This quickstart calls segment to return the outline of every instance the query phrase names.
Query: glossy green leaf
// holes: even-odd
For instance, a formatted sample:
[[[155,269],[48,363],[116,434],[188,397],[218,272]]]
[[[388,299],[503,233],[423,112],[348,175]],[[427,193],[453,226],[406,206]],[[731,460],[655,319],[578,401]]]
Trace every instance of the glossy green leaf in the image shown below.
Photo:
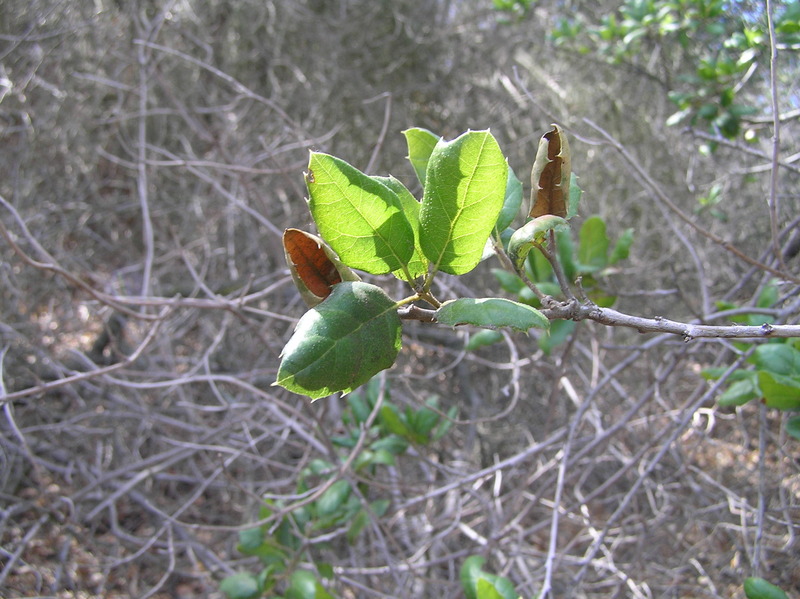
[[[781,589],[762,578],[756,577],[751,577],[744,580],[744,589],[747,599],[789,599],[787,594]]]
[[[402,131],[406,139],[408,150],[408,159],[414,169],[420,183],[424,186],[426,182],[426,172],[430,156],[440,137],[436,135],[428,130],[421,128],[412,128]]]
[[[340,479],[333,483],[320,497],[316,503],[318,516],[329,516],[337,512],[349,497],[351,492],[350,483],[346,480]]]
[[[758,385],[764,398],[765,404],[769,407],[784,410],[800,409],[800,378],[786,376],[766,371],[758,371]]]
[[[519,213],[522,204],[523,196],[523,190],[522,183],[517,177],[511,167],[509,167],[503,207],[497,220],[495,228],[499,233],[509,227]]]
[[[230,599],[254,599],[261,596],[262,591],[259,587],[256,577],[249,573],[243,572],[226,577],[220,584],[220,590]]]
[[[433,264],[435,270],[458,275],[471,271],[481,260],[485,244],[495,225],[503,205],[508,174],[508,166],[497,142],[488,131],[470,131],[449,142],[440,140],[431,154],[426,174],[426,182],[420,217],[420,244],[425,255]]]
[[[301,570],[297,570],[291,574],[290,585],[286,593],[286,599],[334,599],[334,597],[329,593],[326,590],[311,572]]]
[[[584,270],[592,271],[604,268],[608,262],[608,252],[609,240],[606,234],[606,225],[603,219],[597,216],[594,216],[587,219],[582,226],[579,235],[579,243],[578,260]]]
[[[414,236],[414,253],[407,265],[407,270],[412,280],[427,273],[429,262],[422,252],[419,241],[419,216],[421,204],[401,182],[390,175],[389,177],[372,177],[393,190],[401,203],[404,214],[409,222]],[[395,276],[403,280],[407,280],[406,271],[401,269],[393,272]]]
[[[396,308],[396,303],[377,286],[361,282],[344,282],[334,286],[332,294],[321,303],[304,314],[298,323],[292,336],[284,348],[275,384],[294,392],[316,399],[339,391],[348,392],[365,383],[376,373],[393,365],[401,345],[401,324]]]
[[[538,217],[530,221],[513,233],[508,245],[508,254],[518,267],[520,267],[530,251],[535,246],[534,244],[543,242],[547,231],[567,224],[566,220],[558,216],[547,214]]]
[[[403,212],[402,204],[396,193],[380,182],[364,174],[344,161],[326,154],[311,152],[306,179],[309,195],[309,208],[321,235],[344,263],[351,267],[375,274],[383,274],[399,269],[411,259],[414,249],[414,235],[410,224]]]
[[[438,323],[454,326],[464,324],[470,324],[486,328],[509,327],[522,331],[526,331],[531,328],[538,328],[545,329],[549,328],[550,322],[540,311],[527,305],[501,298],[460,298],[446,302],[435,312],[436,319]]]

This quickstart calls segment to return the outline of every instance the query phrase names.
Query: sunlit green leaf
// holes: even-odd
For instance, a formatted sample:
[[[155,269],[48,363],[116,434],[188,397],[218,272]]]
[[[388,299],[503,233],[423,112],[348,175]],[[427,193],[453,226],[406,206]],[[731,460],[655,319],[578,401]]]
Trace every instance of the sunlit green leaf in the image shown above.
[[[417,175],[419,181],[424,186],[426,182],[426,172],[430,156],[440,137],[425,129],[421,128],[411,128],[402,132],[406,138],[408,150],[408,158]]]
[[[412,280],[427,273],[429,263],[422,252],[419,241],[419,216],[421,204],[401,182],[395,178],[391,177],[372,177],[393,190],[400,201],[405,216],[409,222],[414,236],[414,253],[407,265],[407,270]],[[403,280],[407,279],[405,271],[401,269],[393,272],[394,275]]]
[[[397,270],[409,262],[414,250],[414,235],[410,224],[403,212],[402,204],[396,193],[375,179],[364,174],[341,159],[326,154],[311,152],[306,179],[309,195],[309,208],[322,236],[343,262],[349,266],[374,274],[382,274]]]
[[[485,244],[496,223],[503,205],[508,174],[508,166],[497,142],[488,131],[470,131],[449,142],[440,140],[431,154],[426,175],[426,182],[420,217],[420,240],[423,251],[436,270],[459,275],[471,271],[481,260]]]

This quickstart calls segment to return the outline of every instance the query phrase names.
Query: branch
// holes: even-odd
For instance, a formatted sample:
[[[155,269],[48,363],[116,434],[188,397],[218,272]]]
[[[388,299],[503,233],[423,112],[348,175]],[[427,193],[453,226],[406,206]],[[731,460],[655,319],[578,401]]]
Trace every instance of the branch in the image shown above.
[[[576,300],[556,304],[540,311],[550,320],[572,320],[577,321],[590,320],[608,326],[633,328],[641,333],[665,333],[679,336],[688,341],[699,338],[732,338],[741,339],[796,338],[800,337],[800,325],[765,324],[758,326],[732,325],[709,325],[679,322],[661,317],[646,318],[625,314],[609,308],[602,308],[590,303],[580,303]],[[402,308],[398,312],[401,319],[433,323],[437,322],[435,310],[425,309],[412,305]]]

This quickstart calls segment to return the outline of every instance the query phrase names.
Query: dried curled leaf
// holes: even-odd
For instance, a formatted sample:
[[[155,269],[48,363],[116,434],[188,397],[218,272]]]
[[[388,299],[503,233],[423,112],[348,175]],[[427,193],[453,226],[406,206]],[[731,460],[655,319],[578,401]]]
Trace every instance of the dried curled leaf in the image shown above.
[[[309,307],[317,305],[330,294],[333,286],[343,280],[357,281],[361,279],[340,261],[333,251],[317,236],[298,229],[291,228],[284,231],[283,244],[287,263],[294,281],[302,297]]]
[[[532,193],[531,201],[532,206],[529,216],[533,218],[549,214],[564,218],[567,217],[567,202],[569,195],[571,169],[569,145],[566,136],[561,128],[553,123],[553,129],[545,134],[540,140],[531,175]]]

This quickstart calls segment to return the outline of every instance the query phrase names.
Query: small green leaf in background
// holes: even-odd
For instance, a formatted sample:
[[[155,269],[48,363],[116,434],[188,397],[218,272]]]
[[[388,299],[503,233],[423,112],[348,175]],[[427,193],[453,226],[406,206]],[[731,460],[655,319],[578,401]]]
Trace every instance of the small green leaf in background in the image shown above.
[[[476,595],[478,599],[503,599],[503,597],[491,582],[484,578],[479,578],[476,585]]]
[[[762,578],[755,577],[751,577],[744,580],[744,589],[747,599],[789,599],[788,595],[781,589]]]
[[[408,263],[414,251],[414,235],[397,195],[385,185],[362,172],[340,159],[326,154],[311,152],[306,181],[309,193],[309,208],[322,237],[347,266],[375,274],[382,274],[397,270]]]
[[[582,268],[588,271],[600,270],[606,266],[608,262],[607,256],[608,252],[609,240],[606,234],[606,225],[604,220],[598,216],[592,216],[585,221],[580,230],[579,235],[579,243],[578,260]]]
[[[419,277],[427,273],[428,267],[428,261],[422,252],[419,242],[419,215],[421,204],[401,182],[392,176],[387,177],[372,177],[388,187],[397,195],[403,209],[404,214],[409,222],[414,235],[414,253],[407,265],[407,269],[412,279]],[[397,270],[392,273],[402,280],[406,279],[404,270]]]
[[[566,220],[573,218],[577,214],[582,194],[582,189],[579,187],[577,182],[578,178],[573,171],[573,173],[571,173],[569,191]]]
[[[623,231],[613,249],[609,258],[608,263],[613,265],[622,260],[627,259],[629,255],[629,251],[634,239],[634,229],[628,228]]]
[[[509,227],[518,214],[522,205],[523,193],[523,189],[522,184],[515,174],[512,168],[508,167],[508,176],[503,207],[497,220],[495,227],[496,231],[502,232]]]
[[[508,165],[497,142],[488,131],[470,131],[449,142],[440,139],[431,155],[426,173],[426,181],[420,216],[420,241],[423,252],[437,270],[458,275],[467,273],[480,262],[486,242],[494,227],[503,206],[508,175]]]
[[[351,490],[350,483],[346,480],[341,479],[334,482],[320,497],[316,503],[318,516],[329,516],[337,512],[342,505],[343,505],[350,495]]]
[[[220,583],[220,590],[230,599],[254,599],[261,596],[262,592],[259,587],[257,579],[250,573],[242,572],[227,577]]]
[[[466,559],[462,566],[459,577],[466,599],[520,599],[509,579],[481,570],[486,558],[476,555]]]
[[[550,327],[550,321],[540,311],[527,305],[501,298],[460,298],[445,302],[436,312],[436,319],[438,323],[454,326],[462,324],[471,324],[477,326],[489,328],[508,326],[521,331],[526,331],[532,327],[546,329]]]
[[[394,301],[377,286],[361,282],[345,282],[335,285],[330,296],[317,306],[305,313],[298,323],[292,336],[284,348],[275,384],[294,392],[316,399],[339,391],[348,392],[365,383],[375,374],[393,365],[401,346],[401,324]]]
[[[336,599],[331,595],[325,589],[312,573],[306,571],[298,570],[292,573],[290,580],[290,585],[286,593],[286,599]]]
[[[757,384],[757,376],[755,372],[751,372],[749,377],[741,380],[736,381],[732,384],[719,396],[718,400],[719,406],[740,406],[745,404],[754,399],[760,398],[761,394]]]
[[[519,268],[535,244],[543,242],[547,231],[566,225],[568,223],[562,217],[548,214],[538,217],[528,222],[513,233],[508,244],[508,254]]]
[[[577,323],[571,320],[553,320],[551,324],[549,332],[541,335],[538,339],[538,345],[546,355],[550,355],[552,349],[565,342],[575,330]]]
[[[497,330],[483,329],[472,335],[465,347],[469,351],[474,351],[479,348],[497,343],[504,338],[501,332]]]
[[[786,424],[786,432],[792,437],[796,439],[800,440],[800,416],[796,416],[789,419]]]
[[[436,135],[428,130],[421,128],[412,128],[402,131],[406,139],[408,150],[408,159],[414,169],[420,183],[424,186],[426,182],[426,172],[430,156],[440,137]]]

